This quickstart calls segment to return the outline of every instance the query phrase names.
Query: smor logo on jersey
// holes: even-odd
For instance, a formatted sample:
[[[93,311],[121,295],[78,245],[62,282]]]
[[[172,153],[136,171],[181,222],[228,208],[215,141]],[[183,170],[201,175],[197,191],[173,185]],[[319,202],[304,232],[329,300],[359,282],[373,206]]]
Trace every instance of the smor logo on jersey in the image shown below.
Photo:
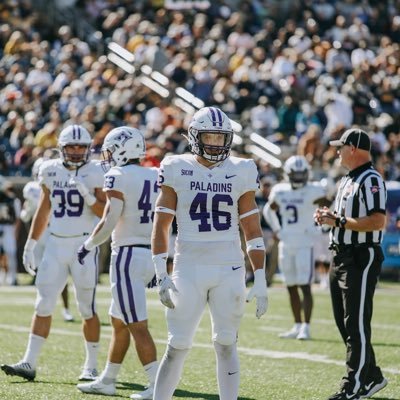
[[[370,189],[372,194],[374,194],[378,192],[379,192],[380,188],[379,186],[373,185],[375,186],[371,186]]]

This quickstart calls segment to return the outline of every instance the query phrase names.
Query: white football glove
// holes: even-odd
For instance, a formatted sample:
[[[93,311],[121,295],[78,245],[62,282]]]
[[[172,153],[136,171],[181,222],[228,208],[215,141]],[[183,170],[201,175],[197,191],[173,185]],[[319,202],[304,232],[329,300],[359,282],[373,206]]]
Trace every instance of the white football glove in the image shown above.
[[[171,289],[174,293],[178,293],[178,290],[177,290],[175,285],[172,280],[167,273],[163,273],[157,278],[159,290],[158,291],[161,303],[167,307],[173,309],[175,308],[175,305],[172,300],[170,294]]]
[[[28,239],[24,247],[23,256],[23,264],[25,269],[31,276],[35,276],[37,267],[35,263],[34,249],[36,245],[37,241],[33,239]]]
[[[246,301],[249,302],[256,296],[256,316],[259,320],[259,318],[266,313],[268,307],[268,303],[267,286],[264,269],[259,269],[254,272],[254,284],[247,296]]]
[[[96,198],[92,195],[87,187],[81,177],[77,176],[75,176],[70,179],[69,183],[76,186],[76,188],[85,200],[88,205],[91,206],[96,202]]]

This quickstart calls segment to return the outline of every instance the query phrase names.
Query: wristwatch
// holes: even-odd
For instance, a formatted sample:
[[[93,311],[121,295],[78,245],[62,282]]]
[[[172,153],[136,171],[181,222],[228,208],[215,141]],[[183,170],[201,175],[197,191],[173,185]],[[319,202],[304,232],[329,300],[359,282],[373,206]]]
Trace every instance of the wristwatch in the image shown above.
[[[340,217],[339,223],[339,227],[341,228],[345,228],[345,226],[347,222],[347,220],[345,216],[341,216],[343,217]]]
[[[344,228],[346,223],[347,223],[347,220],[345,216],[341,216],[343,217],[336,217],[335,220],[335,226],[337,227]]]

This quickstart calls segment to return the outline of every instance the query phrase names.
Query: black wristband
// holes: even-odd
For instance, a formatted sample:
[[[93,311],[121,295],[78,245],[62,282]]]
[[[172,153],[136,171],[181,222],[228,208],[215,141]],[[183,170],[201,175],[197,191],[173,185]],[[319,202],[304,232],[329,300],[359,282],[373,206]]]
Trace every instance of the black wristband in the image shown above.
[[[335,220],[335,226],[338,227],[339,227],[340,222],[340,218],[338,217],[336,217]]]

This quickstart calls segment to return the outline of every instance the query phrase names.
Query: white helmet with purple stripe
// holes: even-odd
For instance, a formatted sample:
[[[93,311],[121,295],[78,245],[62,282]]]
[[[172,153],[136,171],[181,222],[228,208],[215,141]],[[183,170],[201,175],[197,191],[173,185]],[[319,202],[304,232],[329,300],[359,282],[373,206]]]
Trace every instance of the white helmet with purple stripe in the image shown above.
[[[189,125],[188,132],[188,140],[192,153],[198,155],[211,162],[218,162],[224,160],[229,156],[232,144],[233,135],[233,131],[230,120],[224,112],[215,107],[204,107],[195,113]],[[223,140],[219,141],[204,142],[205,134],[222,135]]]
[[[82,125],[69,125],[61,131],[58,140],[58,145],[60,149],[63,162],[68,166],[78,168],[87,163],[90,156],[90,148],[92,143],[92,139],[88,131]]]
[[[293,188],[298,188],[303,187],[307,183],[309,176],[310,166],[307,160],[304,156],[299,155],[295,155],[287,159],[284,165],[283,169]]]

